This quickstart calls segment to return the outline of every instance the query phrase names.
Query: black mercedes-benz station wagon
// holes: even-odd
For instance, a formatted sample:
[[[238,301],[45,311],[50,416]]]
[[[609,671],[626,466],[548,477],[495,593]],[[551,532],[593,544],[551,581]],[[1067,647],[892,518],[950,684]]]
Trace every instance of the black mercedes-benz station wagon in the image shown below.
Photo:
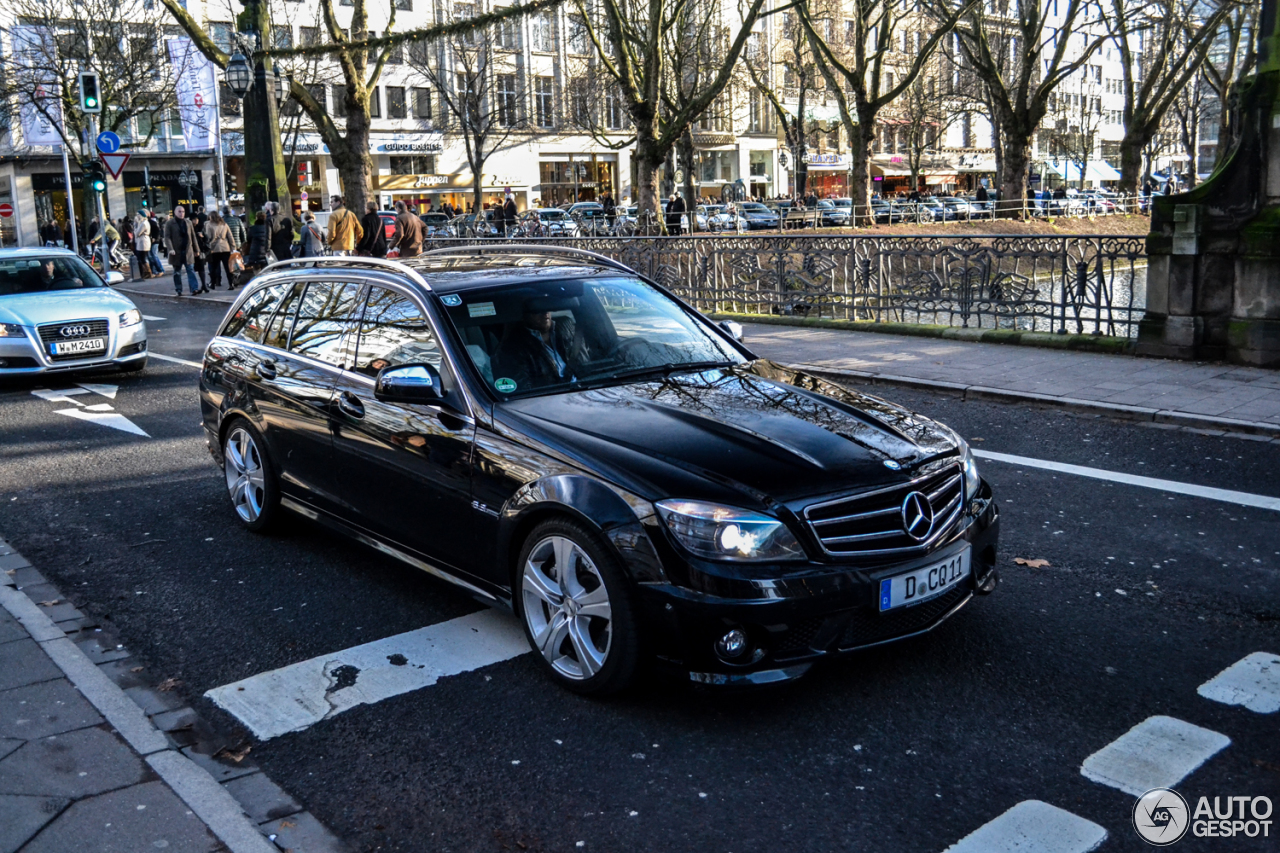
[[[656,659],[706,684],[765,683],[800,676],[819,658],[924,633],[997,584],[998,510],[965,442],[953,430],[897,406],[753,356],[732,324],[715,324],[642,275],[606,257],[567,248],[498,245],[437,250],[402,263],[358,258],[299,259],[270,265],[237,300],[205,353],[200,388],[204,424],[237,516],[250,530],[265,530],[284,508],[318,520],[518,615],[538,658],[555,680],[576,692],[605,693],[625,687],[641,663]]]

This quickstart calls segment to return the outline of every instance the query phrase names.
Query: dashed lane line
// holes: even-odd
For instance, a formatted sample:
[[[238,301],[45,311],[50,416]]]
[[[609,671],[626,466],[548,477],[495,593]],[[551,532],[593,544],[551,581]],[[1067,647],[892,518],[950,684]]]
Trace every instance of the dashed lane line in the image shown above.
[[[1239,705],[1251,711],[1268,714],[1280,711],[1280,654],[1258,652],[1249,655],[1232,665],[1198,688],[1197,693],[1206,699],[1230,705]]]
[[[1087,853],[1098,848],[1107,837],[1107,831],[1101,826],[1055,806],[1038,800],[1028,800],[1019,803],[948,848],[944,853]]]
[[[531,650],[524,633],[514,616],[489,609],[307,660],[206,691],[205,696],[241,721],[261,741],[303,729],[357,706],[372,703],[435,684],[442,677],[463,673],[519,656]]]
[[[177,363],[199,369],[203,367],[202,363],[164,355],[151,351],[148,357],[159,359],[165,361]]]
[[[1135,726],[1119,738],[1084,760],[1080,774],[1091,780],[1137,796],[1157,787],[1172,788],[1232,742],[1227,736],[1172,717],[1152,716]]]
[[[1127,474],[1108,470],[982,450],[972,450],[977,458],[1119,483],[1275,511],[1280,511],[1280,498],[1243,492],[1222,489],[1188,483]]]

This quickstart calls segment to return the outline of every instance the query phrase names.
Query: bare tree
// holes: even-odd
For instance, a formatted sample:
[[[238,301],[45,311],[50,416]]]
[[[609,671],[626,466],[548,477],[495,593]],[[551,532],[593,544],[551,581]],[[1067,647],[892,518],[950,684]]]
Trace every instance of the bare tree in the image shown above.
[[[921,15],[897,0],[853,0],[839,12],[845,32],[842,45],[836,43],[833,27],[826,24],[834,12],[804,3],[797,10],[808,36],[819,68],[837,102],[852,148],[852,196],[857,224],[870,222],[870,161],[880,112],[903,95],[920,75],[943,40],[977,0],[956,0],[958,7],[941,11],[928,29],[921,24]]]
[[[1085,66],[1082,70],[1066,80],[1050,95],[1048,112],[1040,136],[1042,143],[1046,143],[1051,157],[1063,164],[1064,180],[1069,181],[1071,177],[1069,166],[1073,166],[1082,189],[1087,178],[1089,162],[1096,160],[1101,127],[1103,123],[1101,77],[1089,72],[1094,66]]]
[[[1170,114],[1183,150],[1189,161],[1187,189],[1193,188],[1198,183],[1198,175],[1202,129],[1209,112],[1212,93],[1204,78],[1203,68],[1180,92],[1172,105]]]
[[[461,137],[472,178],[474,210],[482,210],[483,167],[493,154],[512,144],[512,136],[528,128],[528,100],[527,75],[516,63],[514,57],[495,51],[495,45],[505,44],[507,23],[486,31],[457,33],[410,51],[409,64],[413,71],[431,86],[438,101],[440,122]],[[455,4],[447,18],[451,23],[470,14],[460,14],[462,4]]]
[[[938,153],[948,130],[972,111],[973,107],[954,95],[947,95],[939,84],[938,77],[943,65],[936,56],[934,62],[924,75],[918,76],[889,110],[899,123],[898,131],[905,139],[908,166],[911,172],[912,188],[918,191],[923,189],[920,180],[926,158]]]
[[[1244,0],[1234,6],[1228,19],[1221,28],[1204,64],[1205,81],[1217,97],[1219,124],[1215,166],[1221,163],[1232,149],[1238,136],[1239,124],[1234,118],[1234,106],[1244,81],[1252,74],[1257,62],[1255,34],[1258,28],[1261,5],[1259,0]]]
[[[1123,78],[1125,135],[1120,144],[1120,192],[1125,195],[1135,195],[1142,172],[1142,152],[1159,129],[1174,101],[1202,67],[1220,29],[1230,18],[1235,3],[1225,0],[1213,9],[1200,0],[1149,0],[1137,10],[1127,0],[1111,0],[1104,8],[1107,26],[1120,56]]]

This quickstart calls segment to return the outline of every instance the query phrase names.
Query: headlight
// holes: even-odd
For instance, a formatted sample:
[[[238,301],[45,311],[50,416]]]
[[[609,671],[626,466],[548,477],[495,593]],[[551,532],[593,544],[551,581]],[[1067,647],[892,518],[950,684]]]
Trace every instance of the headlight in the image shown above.
[[[713,504],[680,500],[659,501],[655,506],[667,527],[684,548],[699,556],[716,559],[753,562],[794,559],[804,556],[803,549],[783,522],[770,516],[745,510]]]
[[[0,338],[7,337],[25,337],[25,331],[22,326],[14,324],[0,324]]]
[[[960,439],[960,445],[962,449],[962,463],[965,493],[965,501],[971,500],[977,493],[981,484],[981,480],[972,451],[966,442]]]
[[[119,315],[119,323],[120,327],[126,327],[135,325],[141,323],[143,319],[142,315],[138,309],[132,309]]]

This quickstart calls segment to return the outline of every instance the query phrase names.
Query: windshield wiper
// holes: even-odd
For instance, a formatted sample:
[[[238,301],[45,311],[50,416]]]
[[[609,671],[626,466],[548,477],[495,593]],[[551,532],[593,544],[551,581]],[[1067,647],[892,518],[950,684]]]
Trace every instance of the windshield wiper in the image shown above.
[[[608,384],[657,375],[665,378],[676,372],[688,372],[705,370],[720,367],[729,367],[734,366],[735,362],[723,361],[705,361],[701,362],[674,363],[636,368],[631,370],[590,377],[577,381],[578,387],[589,387],[599,383]]]

